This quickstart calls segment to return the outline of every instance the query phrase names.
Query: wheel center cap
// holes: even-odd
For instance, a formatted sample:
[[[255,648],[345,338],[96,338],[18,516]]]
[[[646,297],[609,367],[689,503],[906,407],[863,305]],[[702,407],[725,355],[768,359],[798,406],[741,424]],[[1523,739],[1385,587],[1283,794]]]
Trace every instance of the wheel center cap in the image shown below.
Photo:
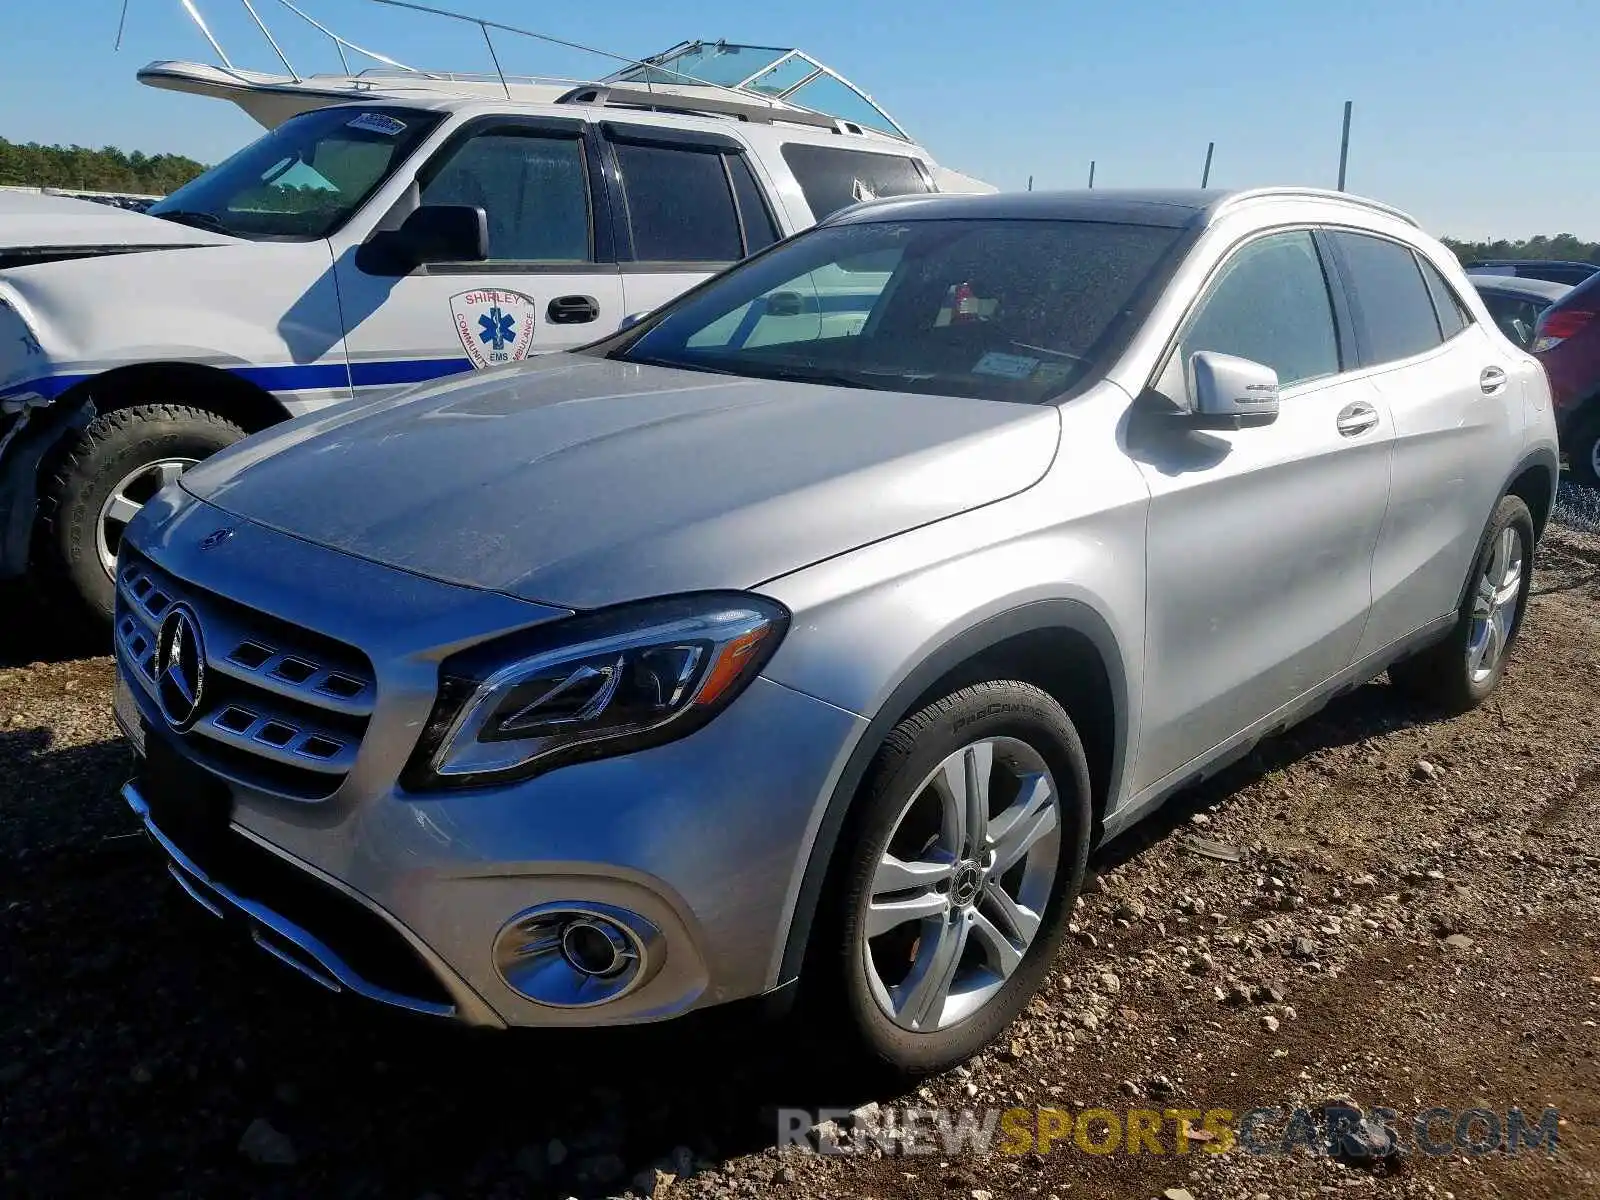
[[[952,879],[951,894],[952,900],[958,905],[969,905],[975,900],[983,882],[982,872],[976,863],[968,861],[960,864],[957,868]]]

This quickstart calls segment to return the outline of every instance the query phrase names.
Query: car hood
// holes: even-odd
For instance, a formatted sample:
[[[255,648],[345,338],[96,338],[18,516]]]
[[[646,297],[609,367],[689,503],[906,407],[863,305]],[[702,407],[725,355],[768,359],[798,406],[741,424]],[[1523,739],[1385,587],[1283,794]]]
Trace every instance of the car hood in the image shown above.
[[[0,192],[0,258],[9,259],[22,250],[80,251],[75,257],[94,253],[185,246],[233,244],[237,239],[93,201],[39,193]]]
[[[750,587],[830,556],[1012,495],[1034,484],[1050,466],[1059,440],[1059,413],[1052,407],[771,381],[635,365],[583,355],[560,354],[383,401],[355,402],[278,427],[238,444],[185,474],[184,489],[226,512],[312,542],[443,581],[491,589],[542,603],[580,609],[685,590]]]

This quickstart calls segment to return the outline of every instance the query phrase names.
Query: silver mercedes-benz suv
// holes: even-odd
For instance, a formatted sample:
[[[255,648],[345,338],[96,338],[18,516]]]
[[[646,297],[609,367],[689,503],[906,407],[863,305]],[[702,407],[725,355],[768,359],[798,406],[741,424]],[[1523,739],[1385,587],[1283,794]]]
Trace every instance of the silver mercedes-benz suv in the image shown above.
[[[1540,366],[1500,334],[1448,251],[1397,210],[1337,193],[1275,188],[1250,192],[1037,194],[870,202],[767,250],[601,344],[374,402],[353,402],[248,438],[167,487],[129,528],[117,570],[118,713],[138,752],[126,795],[193,898],[315,981],[402,1007],[492,1026],[631,1023],[804,987],[864,1051],[905,1071],[936,1070],[970,1054],[1010,1022],[1052,964],[1091,847],[1330,698],[1381,673],[1446,710],[1469,709],[1495,688],[1516,633],[1558,470],[1550,398]]]

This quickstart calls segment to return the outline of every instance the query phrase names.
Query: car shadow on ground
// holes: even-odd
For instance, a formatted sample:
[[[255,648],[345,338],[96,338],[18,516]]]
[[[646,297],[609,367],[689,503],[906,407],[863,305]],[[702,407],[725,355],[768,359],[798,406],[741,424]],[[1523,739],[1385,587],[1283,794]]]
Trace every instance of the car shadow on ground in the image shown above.
[[[653,1028],[496,1034],[398,1014],[322,991],[225,931],[181,894],[116,793],[129,762],[118,740],[53,750],[47,730],[0,731],[0,956],[8,1001],[0,1015],[0,1059],[6,1126],[0,1164],[27,1194],[104,1194],[108,1172],[125,1195],[181,1190],[209,1195],[615,1194],[653,1163],[671,1169],[760,1152],[779,1142],[781,1109],[848,1109],[901,1091],[848,1059],[825,1027],[718,1012]],[[1363,687],[1171,803],[1093,857],[1102,872],[1171,834],[1197,812],[1313,752],[1436,719],[1383,684]],[[246,1162],[239,1141],[258,1120],[269,1123],[296,1164],[275,1169]]]
[[[0,582],[0,669],[42,662],[57,662],[111,654],[110,632],[103,628],[95,628],[76,610],[64,611],[50,607],[26,584],[15,581]]]

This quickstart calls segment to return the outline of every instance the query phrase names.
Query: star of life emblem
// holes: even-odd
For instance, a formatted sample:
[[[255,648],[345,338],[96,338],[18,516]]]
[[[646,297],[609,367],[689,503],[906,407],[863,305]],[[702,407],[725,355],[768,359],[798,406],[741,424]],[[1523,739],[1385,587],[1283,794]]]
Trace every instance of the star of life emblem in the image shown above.
[[[523,360],[531,349],[535,328],[535,300],[519,292],[496,289],[479,289],[458,294],[450,298],[451,313],[459,338],[469,360],[477,369]]]

